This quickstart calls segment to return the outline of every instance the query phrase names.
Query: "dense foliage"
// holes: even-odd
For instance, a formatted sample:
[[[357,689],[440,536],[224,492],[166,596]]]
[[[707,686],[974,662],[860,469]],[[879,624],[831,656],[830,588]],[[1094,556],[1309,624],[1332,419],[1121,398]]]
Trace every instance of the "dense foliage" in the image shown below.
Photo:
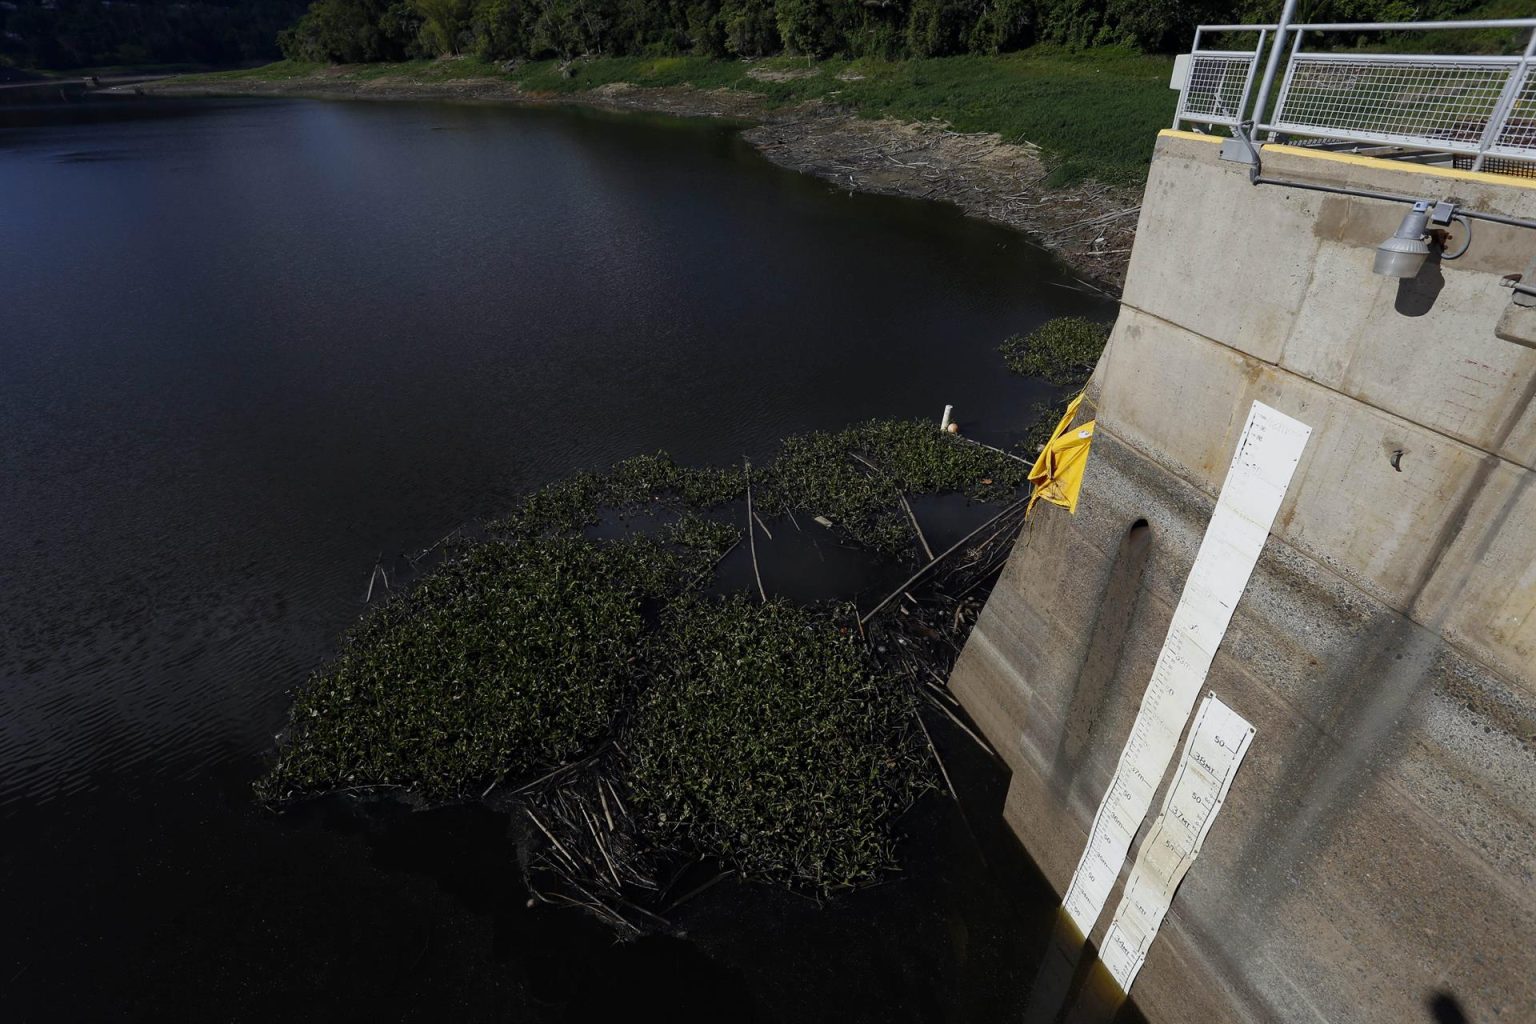
[[[1050,320],[1026,335],[1014,335],[1003,342],[999,348],[1009,369],[1021,375],[1040,378],[1057,385],[1079,387],[1087,380],[1106,344],[1109,333],[1108,325],[1081,317],[1062,317]]]
[[[1025,482],[1028,468],[1013,460],[998,460],[991,450],[959,442],[922,421],[875,421],[833,433],[816,433],[787,438],[778,457],[763,471],[753,473],[759,508],[767,515],[795,511],[826,515],[862,544],[891,554],[910,549],[913,531],[899,500],[902,494],[958,492],[980,499],[1005,497]]]
[[[833,432],[819,432],[788,438],[771,464],[750,470],[756,506],[762,515],[797,513],[828,516],[851,540],[892,555],[909,550],[913,534],[899,499],[902,494],[960,492],[982,500],[1006,496],[1025,482],[1026,469],[1014,461],[1000,461],[987,449],[960,442],[935,430],[932,422],[879,420]],[[675,496],[690,508],[707,509],[745,496],[748,477],[745,468],[693,468],[677,466],[665,453],[635,457],[618,464],[607,474],[581,473],[534,493],[513,513],[494,525],[500,535],[529,539],[595,524],[598,508],[636,509],[661,496]]]
[[[876,672],[864,645],[826,616],[776,599],[764,604],[739,596],[720,601],[681,601],[669,609],[657,644],[666,653],[667,671],[643,694],[625,745],[634,766],[630,783],[647,825],[669,845],[682,846],[733,865],[747,877],[803,880],[822,892],[863,884],[895,861],[885,822],[910,804],[926,777],[923,741],[915,723],[914,695]]]
[[[461,796],[475,783],[504,774],[521,775],[575,757],[605,731],[631,681],[630,665],[645,627],[641,601],[671,590],[719,555],[717,550],[689,557],[648,539],[601,545],[576,537],[557,537],[537,543],[491,542],[473,546],[400,596],[368,615],[346,640],[340,657],[297,696],[290,738],[258,791],[267,798],[323,789],[372,786],[409,787],[431,800]]]
[[[1000,53],[1042,43],[1077,47],[1124,45],[1158,53],[1182,49],[1197,22],[1266,21],[1275,18],[1281,0],[474,0],[315,0],[305,13],[304,0],[8,0],[0,3],[0,67],[71,68],[189,63],[223,65],[266,60],[280,52],[296,60],[360,63],[471,53],[492,60],[588,56],[660,56],[757,57],[777,54],[893,58]],[[1514,16],[1526,13],[1519,0],[1316,0],[1302,5],[1305,20],[1387,20]],[[1462,47],[1507,49],[1507,39],[1463,40]]]
[[[304,0],[135,0],[131,2],[99,0],[12,0],[0,4],[0,62],[35,68],[75,68],[189,63],[223,65],[271,59],[278,55],[277,35],[306,9]]]
[[[283,52],[293,59],[347,61],[400,59],[388,54],[475,54],[488,59],[643,55],[764,56],[776,54],[894,58],[997,53],[1044,42],[1075,46],[1126,45],[1162,53],[1184,46],[1197,23],[1274,20],[1280,0],[824,0],[318,0],[301,22],[282,38]],[[1309,5],[1309,19],[1390,20],[1457,17],[1487,4],[1488,0],[1320,0]],[[358,29],[363,22],[375,26],[373,33]]]

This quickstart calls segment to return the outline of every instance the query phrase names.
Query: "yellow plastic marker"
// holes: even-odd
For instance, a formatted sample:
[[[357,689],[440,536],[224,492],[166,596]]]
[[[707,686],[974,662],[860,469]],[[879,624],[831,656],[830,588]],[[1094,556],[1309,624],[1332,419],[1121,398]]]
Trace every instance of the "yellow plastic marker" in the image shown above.
[[[1066,508],[1075,514],[1095,425],[1091,420],[1075,428],[1068,429],[1085,396],[1080,394],[1069,403],[1065,413],[1031,469],[1028,479],[1034,486],[1026,515],[1032,510],[1036,502],[1041,499]]]

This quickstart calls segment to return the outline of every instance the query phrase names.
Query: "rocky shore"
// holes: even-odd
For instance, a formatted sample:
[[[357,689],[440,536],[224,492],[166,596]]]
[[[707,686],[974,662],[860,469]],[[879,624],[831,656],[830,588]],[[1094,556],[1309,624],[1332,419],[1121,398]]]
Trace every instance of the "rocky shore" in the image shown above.
[[[1022,231],[1074,269],[1083,285],[1116,297],[1123,283],[1141,201],[1141,190],[1087,182],[1061,188],[1047,186],[1048,171],[1036,147],[1004,142],[998,135],[958,133],[939,121],[919,123],[869,119],[824,101],[774,110],[762,96],[741,90],[643,87],[617,83],[578,93],[536,94],[500,78],[480,78],[435,82],[349,78],[337,70],[288,79],[224,78],[216,80],[169,79],[135,87],[159,95],[258,95],[377,100],[441,99],[547,105],[560,104],[727,119],[746,123],[744,137],[777,164],[820,177],[846,189],[950,202],[970,215]]]

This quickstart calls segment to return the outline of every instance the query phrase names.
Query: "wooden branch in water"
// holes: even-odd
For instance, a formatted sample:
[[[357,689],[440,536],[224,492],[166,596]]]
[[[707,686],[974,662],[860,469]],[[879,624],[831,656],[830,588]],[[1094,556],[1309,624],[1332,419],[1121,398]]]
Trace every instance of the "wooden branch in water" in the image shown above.
[[[702,581],[712,576],[715,569],[733,552],[740,542],[738,537],[709,567],[699,572],[682,590],[686,591],[691,589]]]
[[[950,702],[955,702],[955,698],[944,685],[943,677],[933,670],[931,666],[924,664],[920,666],[938,682],[922,679],[923,684],[931,691],[935,692]]]
[[[613,796],[615,803],[618,807],[621,815],[628,815],[627,811],[619,797],[611,781],[604,779],[603,781],[607,784],[610,794]]]
[[[923,694],[930,702],[941,711],[958,727],[962,730],[990,755],[996,758],[997,754],[989,743],[966,725],[959,717],[925,690]]]
[[[756,554],[754,520],[750,474],[750,462],[744,459],[746,482],[747,523],[751,556],[754,572],[761,599],[764,604],[767,600],[766,592],[763,586]]]
[[[598,759],[605,752],[606,744],[586,757],[557,767],[551,771],[513,790],[510,795],[518,795],[530,790],[563,774],[583,767]]]
[[[955,435],[958,439],[967,443],[977,445],[1029,466],[1033,467],[1033,461],[988,444],[983,443],[962,435]]]
[[[524,807],[525,812],[540,830],[551,842],[556,850],[560,852],[568,862],[573,870],[579,872],[580,868],[575,859],[544,825],[531,809]]]
[[[882,475],[889,475],[886,471],[882,469],[867,458],[856,452],[848,452],[849,456],[858,461],[872,470]]]
[[[1008,559],[1004,559],[981,574],[956,596],[955,601],[961,601],[979,586],[986,582],[1006,565]]]
[[[371,573],[367,592],[364,599],[364,604],[370,603],[375,581],[382,575],[387,592],[391,589],[388,576],[387,571],[383,569],[381,561],[382,555],[380,551],[380,555]]]
[[[952,782],[945,766],[932,740],[926,725],[923,721],[920,711],[914,713],[927,742],[930,751],[953,798],[958,802],[959,800],[958,794]]]
[[[899,493],[898,497],[913,527],[919,542],[924,552],[931,561],[934,556],[932,550],[905,495]]]
[[[734,873],[731,868],[721,872],[708,881],[691,890],[671,903],[664,909],[669,912],[717,884]]]
[[[609,808],[608,803],[600,781],[596,788],[609,832],[612,833],[615,827],[613,818]]]
[[[587,811],[584,805],[578,804],[579,808],[591,834],[599,852],[608,868],[610,874],[613,878],[616,887],[622,888],[622,883],[612,860],[603,844],[595,823]]]
[[[1025,497],[1020,499],[974,530],[948,549],[927,563],[867,613],[857,620],[861,628],[876,614],[913,584],[946,558],[963,547],[974,537],[991,527],[1010,514],[1026,506],[1029,499]]]
[[[924,553],[931,561],[934,557],[933,552],[905,495],[898,489],[898,499],[903,507],[916,535],[918,541]],[[849,452],[850,456],[880,475],[891,479],[894,484],[900,485],[889,472],[883,469],[864,456],[856,452]]]
[[[407,555],[406,559],[411,565],[414,570],[419,561],[451,539],[456,538],[461,533],[462,527],[456,527],[446,534],[435,543],[419,552],[414,557]]]

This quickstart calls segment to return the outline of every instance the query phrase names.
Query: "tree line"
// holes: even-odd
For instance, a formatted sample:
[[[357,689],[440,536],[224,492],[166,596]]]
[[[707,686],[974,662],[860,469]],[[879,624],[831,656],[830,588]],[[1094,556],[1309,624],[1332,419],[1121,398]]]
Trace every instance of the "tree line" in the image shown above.
[[[279,38],[284,54],[294,59],[348,63],[395,60],[454,54],[472,54],[492,60],[686,54],[713,57],[756,57],[780,54],[894,59],[965,54],[995,54],[1046,42],[1074,47],[1124,45],[1151,52],[1172,52],[1187,45],[1195,25],[1203,22],[1274,21],[1281,0],[317,0],[301,20]],[[1313,0],[1307,16],[1357,21],[1451,18],[1480,6],[1486,0]]]
[[[466,54],[493,60],[684,54],[722,58],[788,55],[899,58],[1007,52],[1044,42],[1072,47],[1123,45],[1151,52],[1172,52],[1185,46],[1196,23],[1219,21],[1273,21],[1281,0],[317,0],[305,9],[304,0],[0,0],[0,66],[57,68],[184,63],[229,65],[283,56],[308,61],[359,63]],[[1487,5],[1490,0],[1304,0],[1308,19],[1357,21],[1455,18]]]

